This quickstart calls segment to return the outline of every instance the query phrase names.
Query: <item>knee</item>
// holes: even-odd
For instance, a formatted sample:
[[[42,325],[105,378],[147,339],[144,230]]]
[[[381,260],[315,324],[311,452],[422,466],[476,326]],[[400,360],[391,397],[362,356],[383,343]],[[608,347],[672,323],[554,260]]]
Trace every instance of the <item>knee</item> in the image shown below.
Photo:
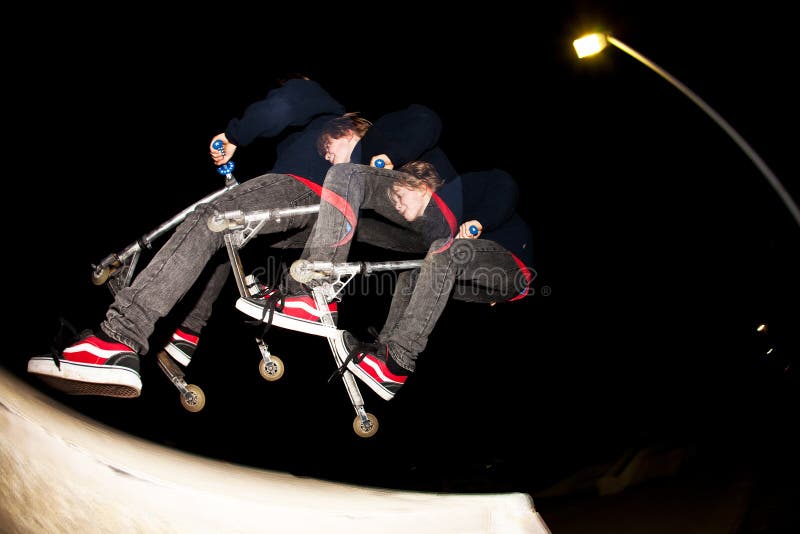
[[[356,170],[356,165],[352,163],[339,163],[341,164],[336,164],[330,167],[326,174],[325,180],[326,182],[331,181],[340,182],[349,180]]]
[[[205,203],[196,206],[194,210],[189,213],[182,224],[192,224],[190,225],[199,224],[206,225],[208,219],[217,213],[225,210],[221,210],[211,203]]]
[[[440,238],[433,241],[429,248],[428,252],[428,256],[438,256],[442,254],[435,252],[446,246],[450,240],[449,238]]]
[[[197,225],[198,221],[205,220],[204,212],[200,209],[199,205],[195,210],[187,214],[183,221],[176,227],[176,231],[185,231],[196,225]]]
[[[453,243],[448,244],[451,240],[448,238],[442,238],[434,241],[429,248],[426,260],[431,263],[437,265],[442,265],[451,261],[451,257],[453,253]]]
[[[200,204],[192,211],[188,213],[184,219],[176,228],[176,232],[187,233],[195,233],[199,230],[208,233],[213,233],[208,228],[208,221],[217,211],[213,204]]]

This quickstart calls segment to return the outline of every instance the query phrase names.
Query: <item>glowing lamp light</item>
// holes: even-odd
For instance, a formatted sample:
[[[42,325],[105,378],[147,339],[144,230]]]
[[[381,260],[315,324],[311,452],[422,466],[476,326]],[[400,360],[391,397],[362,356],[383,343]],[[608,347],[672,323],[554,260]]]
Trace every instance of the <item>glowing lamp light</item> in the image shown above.
[[[594,55],[600,52],[609,44],[605,34],[599,33],[593,33],[575,40],[573,43],[576,53],[579,58],[582,58]]]
[[[579,59],[597,54],[610,44],[621,50],[651,69],[679,90],[699,107],[727,133],[734,142],[738,145],[757,167],[775,190],[799,226],[800,224],[800,209],[775,175],[762,159],[737,131],[708,104],[690,89],[666,71],[624,43],[606,33],[592,33],[579,38],[572,42]]]

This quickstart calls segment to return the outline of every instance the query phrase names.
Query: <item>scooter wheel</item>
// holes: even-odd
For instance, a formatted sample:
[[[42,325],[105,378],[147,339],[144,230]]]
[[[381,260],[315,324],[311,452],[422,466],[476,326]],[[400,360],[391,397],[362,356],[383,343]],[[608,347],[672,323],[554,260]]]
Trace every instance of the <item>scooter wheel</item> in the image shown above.
[[[368,438],[373,436],[377,432],[379,425],[377,417],[370,413],[366,413],[367,421],[362,421],[362,417],[358,416],[353,420],[353,428],[356,434],[360,437]]]
[[[193,384],[189,384],[186,388],[189,394],[187,399],[187,395],[181,395],[181,404],[187,411],[195,413],[201,411],[205,405],[205,395],[201,388]]]
[[[109,266],[92,272],[91,278],[93,284],[99,286],[104,284],[108,279],[111,273]]]
[[[259,363],[259,371],[262,377],[263,378],[268,381],[275,381],[279,379],[283,376],[285,369],[282,361],[278,356],[270,355],[271,361],[269,363],[262,359]]]

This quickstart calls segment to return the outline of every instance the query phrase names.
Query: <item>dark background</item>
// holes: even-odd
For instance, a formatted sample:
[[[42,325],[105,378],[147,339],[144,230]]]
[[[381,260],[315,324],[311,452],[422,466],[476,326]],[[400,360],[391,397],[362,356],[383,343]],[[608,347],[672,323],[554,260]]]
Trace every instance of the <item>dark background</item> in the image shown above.
[[[642,448],[687,450],[690,458],[680,472],[740,473],[757,495],[775,497],[757,521],[784,521],[796,469],[798,317],[800,227],[747,155],[698,107],[648,68],[612,46],[597,58],[577,60],[570,42],[587,30],[606,29],[694,90],[747,140],[797,200],[800,195],[796,149],[797,93],[791,16],[769,2],[746,7],[656,2],[634,8],[610,3],[575,2],[523,12],[501,5],[434,16],[410,4],[390,13],[300,13],[224,9],[192,20],[143,11],[104,14],[102,24],[76,10],[18,21],[26,30],[9,55],[6,164],[8,243],[5,256],[12,348],[2,359],[8,368],[58,400],[109,425],[173,447],[223,460],[302,475],[383,487],[439,491],[522,491],[535,495],[575,472]],[[342,385],[325,383],[334,366],[325,340],[273,328],[267,340],[288,369],[280,382],[266,383],[258,374],[257,330],[233,306],[237,295],[232,282],[220,298],[186,378],[206,392],[208,406],[198,414],[187,413],[151,357],[142,358],[143,396],[132,400],[66,397],[24,374],[28,357],[48,350],[60,316],[79,328],[96,328],[111,300],[110,292],[89,282],[90,266],[222,185],[208,155],[208,142],[287,70],[309,73],[350,109],[372,118],[417,101],[436,109],[445,124],[440,144],[460,171],[497,167],[509,171],[521,185],[520,211],[533,228],[536,276],[532,298],[492,308],[454,301],[445,311],[412,379],[389,404],[362,387],[367,407],[382,424],[375,438],[360,439],[351,431],[352,409]],[[380,324],[391,297],[370,284],[341,302],[340,326],[360,332]],[[272,144],[262,140],[237,152],[235,174],[240,182],[264,172],[272,162]],[[177,312],[159,324],[151,346],[158,348],[181,318]],[[272,252],[256,240],[242,252],[253,267]],[[383,260],[382,252],[356,246],[353,254]],[[535,499],[547,522],[549,500]],[[769,323],[769,335],[754,334],[759,322]]]

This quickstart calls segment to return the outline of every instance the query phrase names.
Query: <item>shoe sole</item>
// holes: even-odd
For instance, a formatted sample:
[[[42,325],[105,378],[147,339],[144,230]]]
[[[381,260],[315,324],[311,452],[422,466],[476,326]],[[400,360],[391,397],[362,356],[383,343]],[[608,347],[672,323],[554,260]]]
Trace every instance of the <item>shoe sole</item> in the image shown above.
[[[310,321],[296,318],[274,311],[271,324],[283,328],[328,338],[336,336],[338,329],[334,326],[328,326],[315,321]],[[262,320],[264,310],[260,305],[243,298],[239,298],[236,304],[236,308],[247,315],[258,320]]]
[[[30,358],[27,368],[28,372],[36,375],[53,388],[71,395],[92,395],[122,398],[134,398],[140,396],[142,385],[140,375],[128,367],[95,365],[71,362],[62,360],[58,368],[50,356]]]
[[[191,361],[191,358],[187,357],[185,353],[172,343],[168,343],[164,348],[165,352],[166,352],[176,361],[185,367],[189,365]]]
[[[367,386],[379,396],[386,401],[392,400],[395,394],[387,389],[379,383],[371,376],[354,363],[351,362],[347,364],[347,369],[358,378]],[[333,337],[333,345],[338,354],[340,361],[344,361],[347,357],[349,353],[345,346],[343,339],[343,330],[337,330],[338,335]]]

